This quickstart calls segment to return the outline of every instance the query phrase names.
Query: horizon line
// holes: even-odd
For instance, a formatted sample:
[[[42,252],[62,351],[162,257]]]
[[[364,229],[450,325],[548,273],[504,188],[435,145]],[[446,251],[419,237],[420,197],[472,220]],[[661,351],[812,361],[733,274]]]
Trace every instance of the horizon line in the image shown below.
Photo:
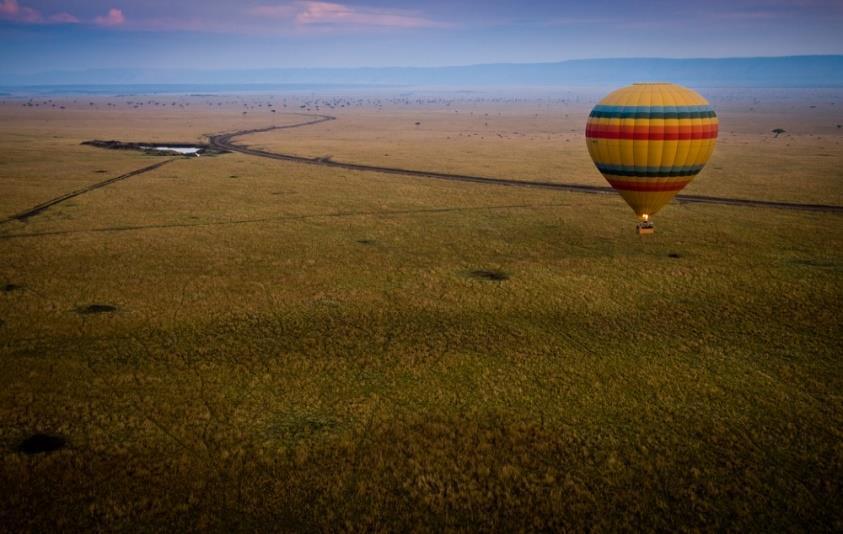
[[[116,71],[206,72],[244,72],[282,70],[354,70],[419,69],[417,70],[461,68],[504,65],[508,66],[529,65],[554,65],[566,63],[596,61],[634,61],[638,60],[659,61],[705,61],[792,59],[823,58],[843,58],[843,52],[834,54],[801,54],[761,56],[757,55],[747,56],[705,56],[683,57],[645,56],[582,58],[574,58],[551,61],[467,63],[463,64],[418,66],[407,65],[369,66],[365,65],[355,66],[296,67],[290,66],[239,68],[230,68],[188,69],[172,67],[164,68],[130,67],[98,67],[75,69],[55,69],[15,74],[21,76],[34,76],[50,73],[70,73]]]

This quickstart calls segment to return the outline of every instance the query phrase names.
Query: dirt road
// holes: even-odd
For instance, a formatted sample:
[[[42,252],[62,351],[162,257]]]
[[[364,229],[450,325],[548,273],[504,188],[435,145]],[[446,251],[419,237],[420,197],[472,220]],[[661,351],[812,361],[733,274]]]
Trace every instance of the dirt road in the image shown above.
[[[243,136],[276,130],[305,127],[337,119],[335,117],[323,115],[312,115],[310,120],[301,123],[225,133],[208,136],[211,147],[259,157],[365,172],[373,172],[416,177],[505,186],[547,189],[592,194],[617,194],[612,188],[605,186],[596,186],[581,184],[531,181],[442,173],[429,171],[340,162],[323,158],[313,158],[273,152],[251,148],[247,145],[235,144],[232,140]],[[806,211],[843,213],[843,206],[816,204],[810,204],[698,195],[679,194],[674,199],[680,203],[713,204],[735,206],[786,209]]]

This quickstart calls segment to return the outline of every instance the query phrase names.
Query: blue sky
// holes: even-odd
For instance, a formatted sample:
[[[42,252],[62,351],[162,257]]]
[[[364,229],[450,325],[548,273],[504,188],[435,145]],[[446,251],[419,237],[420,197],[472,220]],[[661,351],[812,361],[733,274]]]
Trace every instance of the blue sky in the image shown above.
[[[843,0],[713,0],[694,2],[671,0],[513,1],[419,0],[342,0],[335,2],[300,0],[0,0],[0,67],[7,73],[31,73],[59,69],[74,70],[94,68],[226,68],[399,66],[432,66],[503,62],[540,62],[584,58],[627,57],[721,57],[843,53]]]

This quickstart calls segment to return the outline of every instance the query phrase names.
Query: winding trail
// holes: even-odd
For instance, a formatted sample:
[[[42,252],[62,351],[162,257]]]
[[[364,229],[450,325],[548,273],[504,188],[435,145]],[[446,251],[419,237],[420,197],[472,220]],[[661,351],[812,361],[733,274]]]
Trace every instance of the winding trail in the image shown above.
[[[364,172],[372,172],[406,176],[493,185],[544,189],[593,194],[618,194],[611,187],[580,184],[517,180],[446,173],[334,161],[326,158],[312,158],[257,149],[244,145],[233,143],[235,138],[257,133],[310,126],[329,121],[336,120],[336,117],[325,115],[311,115],[312,119],[301,123],[209,135],[209,143],[213,148],[266,158]],[[843,206],[834,205],[797,203],[699,195],[680,194],[674,198],[680,203],[709,204],[733,206],[783,209],[818,212],[843,213]]]
[[[235,138],[257,133],[304,127],[335,120],[336,117],[325,115],[305,115],[311,119],[298,123],[207,135],[212,148],[272,159],[363,172],[371,172],[452,181],[504,186],[544,189],[591,194],[613,195],[617,194],[611,187],[580,184],[533,181],[455,174],[334,161],[326,158],[312,158],[257,149],[234,143]],[[737,198],[679,194],[674,199],[680,203],[711,204],[744,207],[772,208],[816,212],[843,213],[843,206],[758,200]],[[97,183],[92,184],[51,199],[19,213],[0,219],[0,225],[14,221],[24,221],[43,212],[51,207],[75,197],[112,184],[159,168],[180,158],[170,158]],[[21,237],[28,234],[22,234],[7,237]],[[123,230],[131,228],[117,228]]]

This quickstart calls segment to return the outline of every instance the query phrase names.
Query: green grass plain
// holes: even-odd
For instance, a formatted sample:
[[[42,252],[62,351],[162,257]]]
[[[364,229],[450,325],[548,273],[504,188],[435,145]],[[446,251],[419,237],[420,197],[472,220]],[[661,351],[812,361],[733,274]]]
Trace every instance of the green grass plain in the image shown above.
[[[175,161],[157,170],[84,194],[28,220],[0,225],[0,283],[21,286],[0,293],[0,523],[10,530],[513,530],[840,530],[843,471],[843,378],[840,359],[843,280],[843,219],[841,215],[752,208],[670,204],[658,216],[655,236],[635,236],[633,214],[620,198],[438,181],[346,171],[228,154]],[[472,127],[435,106],[337,109],[335,123],[244,137],[242,143],[343,160],[427,169],[587,183],[603,180],[588,163],[582,135],[585,103],[542,120],[550,140],[448,140]],[[63,111],[0,105],[0,215],[11,215],[68,190],[159,161],[157,157],[78,146],[83,139],[201,140],[203,133],[294,122],[301,118],[251,109],[243,117],[241,101],[214,109],[196,98],[188,109],[112,109],[80,103]],[[829,101],[801,96],[792,110],[773,100],[757,118],[740,102],[719,107],[724,132],[714,160],[690,187],[695,193],[842,204],[839,113],[815,111]],[[50,454],[24,455],[15,447],[34,431],[59,434],[69,447]],[[524,132],[535,118],[529,102],[493,106]],[[86,315],[77,311],[90,304],[111,304],[117,312]],[[499,270],[510,277],[498,282],[471,275],[474,270]],[[791,133],[772,140],[767,126],[780,123]],[[398,126],[417,116],[425,133]]]

